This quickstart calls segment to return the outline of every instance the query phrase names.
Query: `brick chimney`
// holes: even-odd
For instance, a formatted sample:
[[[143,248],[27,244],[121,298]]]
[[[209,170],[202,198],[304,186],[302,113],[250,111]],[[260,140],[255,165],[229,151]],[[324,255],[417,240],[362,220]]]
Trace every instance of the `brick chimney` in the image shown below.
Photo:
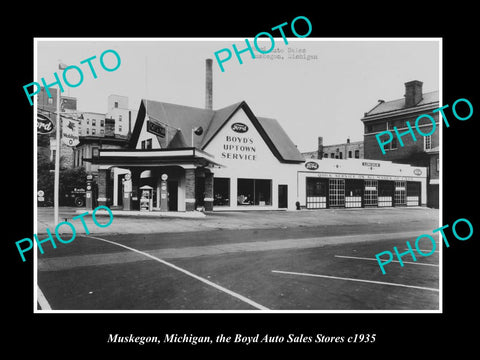
[[[212,63],[212,59],[206,59],[206,79],[205,108],[211,110],[212,110],[213,98],[213,86]]]
[[[405,105],[408,109],[408,107],[412,107],[416,105],[423,99],[422,92],[422,88],[423,82],[416,80],[412,80],[414,81],[406,82],[405,85]]]
[[[323,159],[323,137],[318,137],[318,146],[317,155],[317,159]]]

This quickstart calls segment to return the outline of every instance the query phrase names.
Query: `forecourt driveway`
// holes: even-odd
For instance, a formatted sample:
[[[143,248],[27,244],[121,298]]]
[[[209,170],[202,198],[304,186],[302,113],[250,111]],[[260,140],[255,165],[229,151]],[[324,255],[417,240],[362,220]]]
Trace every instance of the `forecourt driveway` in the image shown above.
[[[408,254],[402,259],[407,262],[403,268],[397,261],[386,265],[386,275],[382,275],[374,254],[397,247],[405,252],[407,239],[413,244],[417,236],[439,227],[437,210],[419,208],[411,209],[397,209],[328,210],[289,212],[214,213],[202,219],[152,219],[115,217],[110,228],[101,229],[90,226],[90,235],[79,235],[71,244],[59,244],[57,249],[45,248],[45,255],[38,254],[38,271],[39,309],[68,310],[324,310],[437,310],[439,306],[439,249],[429,257],[417,256],[417,263]],[[427,253],[433,245],[422,242]],[[139,226],[143,226],[146,233],[139,233]],[[42,216],[46,214],[39,214],[39,234]]]

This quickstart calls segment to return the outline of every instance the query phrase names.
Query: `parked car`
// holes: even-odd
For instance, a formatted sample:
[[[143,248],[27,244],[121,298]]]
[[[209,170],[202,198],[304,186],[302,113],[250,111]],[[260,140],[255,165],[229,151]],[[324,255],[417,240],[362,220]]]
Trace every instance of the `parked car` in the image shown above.
[[[75,206],[80,207],[85,206],[86,190],[82,188],[74,188],[74,189],[69,192],[69,193],[65,194],[66,205]]]

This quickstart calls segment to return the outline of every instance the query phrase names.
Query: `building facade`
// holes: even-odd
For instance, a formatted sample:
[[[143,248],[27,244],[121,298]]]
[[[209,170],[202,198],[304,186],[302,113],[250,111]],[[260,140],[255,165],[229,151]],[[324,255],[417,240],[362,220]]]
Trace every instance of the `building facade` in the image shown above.
[[[269,118],[257,117],[244,101],[218,110],[196,108],[142,99],[134,129],[126,147],[121,149],[101,149],[89,159],[83,159],[98,167],[98,204],[109,206],[125,204],[128,198],[129,210],[170,211],[191,211],[202,208],[207,211],[238,210],[319,209],[324,208],[349,207],[425,206],[426,192],[426,169],[403,164],[395,164],[389,161],[373,161],[351,158],[324,158],[306,161],[277,121]],[[126,190],[125,183],[132,181]]]
[[[384,160],[427,168],[427,206],[439,208],[439,125],[438,114],[431,111],[439,107],[439,95],[438,91],[422,93],[423,82],[415,80],[405,83],[405,93],[404,98],[389,101],[379,100],[378,104],[365,114],[361,120],[364,125],[364,150],[365,158],[370,159]],[[403,146],[398,142],[394,127],[401,134],[408,131],[407,120],[415,132],[415,121],[421,114],[428,114],[434,118],[435,125],[427,119],[422,119],[418,123],[418,128],[425,134],[431,133],[434,125],[437,129],[429,136],[423,136],[416,134],[415,139],[409,134],[402,136]],[[393,140],[386,145],[383,153],[377,140],[376,135],[386,131],[392,132]]]
[[[396,164],[389,161],[380,161],[360,159],[352,159],[346,160],[324,158],[323,160],[307,160],[302,169],[298,169],[298,199],[301,208],[311,209],[334,208],[398,207],[426,205],[426,168],[401,164]]]
[[[296,189],[293,185],[296,175],[293,165],[304,162],[303,158],[276,120],[256,117],[244,101],[215,111],[147,100],[142,100],[135,126],[126,150],[100,150],[97,157],[93,156],[90,161],[99,166],[98,203],[110,205],[116,200],[108,195],[119,196],[110,190],[120,185],[119,179],[110,175],[112,171],[118,173],[117,168],[129,174],[132,180],[132,208],[139,210],[144,186],[151,189],[152,210],[161,210],[161,189],[164,184],[168,189],[168,211],[189,211],[201,208],[212,211],[215,206],[224,209],[269,209],[295,207]]]
[[[318,147],[316,151],[301,153],[307,159],[320,159],[324,158],[339,159],[360,159],[364,158],[364,146],[363,141],[359,141],[351,142],[349,137],[345,143],[329,145],[323,145],[323,137],[318,137]]]
[[[122,136],[127,136],[128,133],[133,126],[135,121],[137,117],[137,110],[129,109],[128,101],[128,97],[119,95],[110,95],[108,98],[107,112],[105,116],[107,118],[115,120],[115,133]]]
[[[79,116],[80,125],[79,130],[79,136],[85,137],[86,136],[98,136],[102,137],[105,136],[105,121],[106,115],[101,113],[89,112],[83,111]]]

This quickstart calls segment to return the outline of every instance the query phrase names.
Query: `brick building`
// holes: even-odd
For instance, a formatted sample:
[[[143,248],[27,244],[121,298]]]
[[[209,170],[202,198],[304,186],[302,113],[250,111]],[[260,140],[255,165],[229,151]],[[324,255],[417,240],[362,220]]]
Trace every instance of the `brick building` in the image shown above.
[[[404,98],[389,101],[379,100],[377,104],[360,119],[364,125],[364,154],[367,159],[388,160],[393,162],[425,167],[427,168],[427,206],[439,208],[439,127],[438,112],[432,114],[432,110],[439,108],[439,95],[438,91],[423,93],[423,83],[417,80],[405,82],[405,93]],[[415,121],[421,114],[428,114],[434,118],[436,126],[435,132],[428,136],[422,136],[415,131]],[[393,136],[393,141],[384,146],[385,154],[382,153],[380,146],[375,135],[389,130]],[[432,132],[433,124],[427,118],[419,120],[418,127],[425,134]],[[394,129],[395,126],[400,134],[408,132],[407,120],[414,130],[416,141],[409,133],[401,137],[404,146],[399,145]]]
[[[351,142],[349,137],[345,143],[329,145],[323,145],[323,137],[318,137],[318,147],[316,151],[306,152],[302,153],[305,159],[320,159],[324,158],[339,159],[349,159],[353,158],[360,159],[364,158],[364,148],[363,141],[359,141]]]

